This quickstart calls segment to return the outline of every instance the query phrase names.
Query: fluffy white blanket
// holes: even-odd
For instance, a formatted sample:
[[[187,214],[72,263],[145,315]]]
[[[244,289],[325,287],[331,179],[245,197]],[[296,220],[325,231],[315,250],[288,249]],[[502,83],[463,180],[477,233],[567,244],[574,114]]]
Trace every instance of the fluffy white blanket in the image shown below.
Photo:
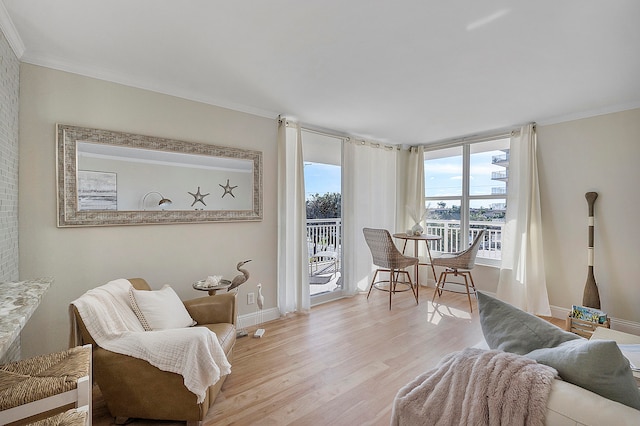
[[[204,327],[197,327],[152,331],[145,331],[132,309],[128,296],[131,283],[123,278],[90,290],[72,303],[76,307],[88,331],[99,346],[107,350],[145,360],[159,369],[183,375],[185,387],[197,396],[198,404],[204,400],[207,388],[217,382],[221,376],[229,374],[231,367],[215,333]]]
[[[450,354],[443,358],[437,367],[419,376],[400,390],[394,401],[391,420],[392,426],[410,425],[543,425],[547,409],[546,404],[553,380],[557,375],[556,370],[519,355],[500,351],[470,348]]]

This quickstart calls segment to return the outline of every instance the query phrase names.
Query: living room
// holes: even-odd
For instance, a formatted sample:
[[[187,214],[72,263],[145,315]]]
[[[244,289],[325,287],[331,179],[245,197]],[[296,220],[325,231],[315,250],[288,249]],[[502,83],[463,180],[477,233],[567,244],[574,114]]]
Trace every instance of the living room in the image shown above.
[[[2,91],[2,123],[8,123],[15,137],[2,141],[2,187],[9,191],[2,205],[10,211],[2,219],[2,261],[0,265],[0,282],[50,277],[55,280],[21,334],[21,350],[24,357],[62,350],[68,346],[69,323],[68,304],[88,290],[117,278],[143,277],[156,289],[169,282],[183,300],[198,296],[191,284],[210,275],[235,276],[237,261],[250,259],[251,281],[238,289],[239,315],[251,318],[256,306],[244,303],[260,281],[264,295],[264,311],[277,318],[278,307],[278,175],[277,118],[215,105],[166,92],[161,86],[154,91],[112,81],[99,74],[89,76],[19,59],[9,42],[5,27],[0,39],[2,62],[2,87],[15,89]],[[528,116],[527,121],[537,121],[538,163],[545,272],[550,305],[554,316],[563,319],[573,304],[581,304],[586,275],[587,219],[584,192],[595,191],[599,194],[596,210],[595,270],[603,309],[610,315],[613,329],[640,335],[640,310],[635,279],[640,273],[640,265],[634,254],[638,237],[634,196],[640,173],[636,163],[640,155],[640,91],[637,85],[627,87],[627,72],[638,76],[637,59],[615,64],[626,72],[607,76],[610,86],[592,88],[601,94],[601,102],[578,105],[565,101],[574,108],[554,117],[544,114]],[[262,151],[263,157],[263,217],[261,221],[202,224],[171,224],[152,226],[118,226],[63,228],[56,227],[56,127],[60,123]],[[473,275],[480,290],[496,292],[498,268],[478,265]],[[447,136],[456,139],[471,133],[523,124],[519,122],[504,122],[489,129],[479,128]],[[637,49],[637,30],[627,42]],[[624,102],[616,102],[621,91],[629,96]],[[544,92],[552,93],[558,88],[550,85]]]

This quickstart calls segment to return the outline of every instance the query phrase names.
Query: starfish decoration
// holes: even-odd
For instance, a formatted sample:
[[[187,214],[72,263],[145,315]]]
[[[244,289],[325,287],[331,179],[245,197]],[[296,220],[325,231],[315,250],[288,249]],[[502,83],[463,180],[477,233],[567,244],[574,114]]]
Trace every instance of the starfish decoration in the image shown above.
[[[187,192],[194,197],[194,202],[190,205],[193,206],[198,202],[202,202],[201,203],[206,206],[206,204],[204,201],[204,197],[210,195],[209,193],[205,194],[201,194],[200,191],[200,187],[198,187],[197,193],[193,194],[195,193]]]
[[[235,198],[234,194],[232,192],[233,189],[237,188],[237,186],[230,186],[229,183],[229,179],[227,179],[227,181],[226,185],[219,184],[224,190],[224,192],[222,196],[223,199],[226,194],[230,194],[230,195]]]

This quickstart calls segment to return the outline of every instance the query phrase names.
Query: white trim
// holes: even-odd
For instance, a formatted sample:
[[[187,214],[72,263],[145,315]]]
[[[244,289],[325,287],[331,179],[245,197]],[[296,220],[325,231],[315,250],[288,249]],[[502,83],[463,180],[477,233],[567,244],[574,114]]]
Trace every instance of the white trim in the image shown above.
[[[257,319],[257,311],[252,313],[238,316],[238,321],[237,328],[240,329],[252,327],[259,325],[256,323]],[[271,308],[269,309],[263,310],[262,315],[263,320],[260,324],[277,319],[281,317],[280,312],[278,308]]]
[[[21,60],[25,52],[25,46],[19,34],[16,29],[10,16],[4,4],[4,2],[0,1],[0,29],[4,35],[17,58]]]
[[[345,297],[342,290],[333,291],[316,294],[311,296],[311,306],[317,306],[326,303],[341,299]]]
[[[630,110],[640,108],[640,101],[634,101],[628,103],[602,107],[602,108],[593,109],[580,112],[570,113],[565,115],[543,118],[545,119],[535,120],[538,125],[546,126],[568,122],[593,117]]]

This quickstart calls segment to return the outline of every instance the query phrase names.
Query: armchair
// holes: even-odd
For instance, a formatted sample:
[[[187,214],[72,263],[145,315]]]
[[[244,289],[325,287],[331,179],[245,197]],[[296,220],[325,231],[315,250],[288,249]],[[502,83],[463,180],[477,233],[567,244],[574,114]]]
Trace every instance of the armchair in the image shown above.
[[[98,345],[88,331],[76,307],[72,305],[72,313],[75,319],[79,339],[83,344],[91,343],[93,347],[94,377],[102,393],[109,411],[119,425],[129,418],[137,418],[185,421],[189,424],[200,424],[218,395],[226,376],[222,376],[217,382],[208,388],[203,402],[197,403],[197,396],[185,387],[183,377],[175,373],[161,370],[144,360],[106,350]],[[198,326],[206,327],[215,333],[230,363],[232,359],[232,352],[236,339],[236,295],[231,293],[202,297],[183,302],[187,310]],[[143,278],[128,279],[136,290],[150,290],[149,286]]]

